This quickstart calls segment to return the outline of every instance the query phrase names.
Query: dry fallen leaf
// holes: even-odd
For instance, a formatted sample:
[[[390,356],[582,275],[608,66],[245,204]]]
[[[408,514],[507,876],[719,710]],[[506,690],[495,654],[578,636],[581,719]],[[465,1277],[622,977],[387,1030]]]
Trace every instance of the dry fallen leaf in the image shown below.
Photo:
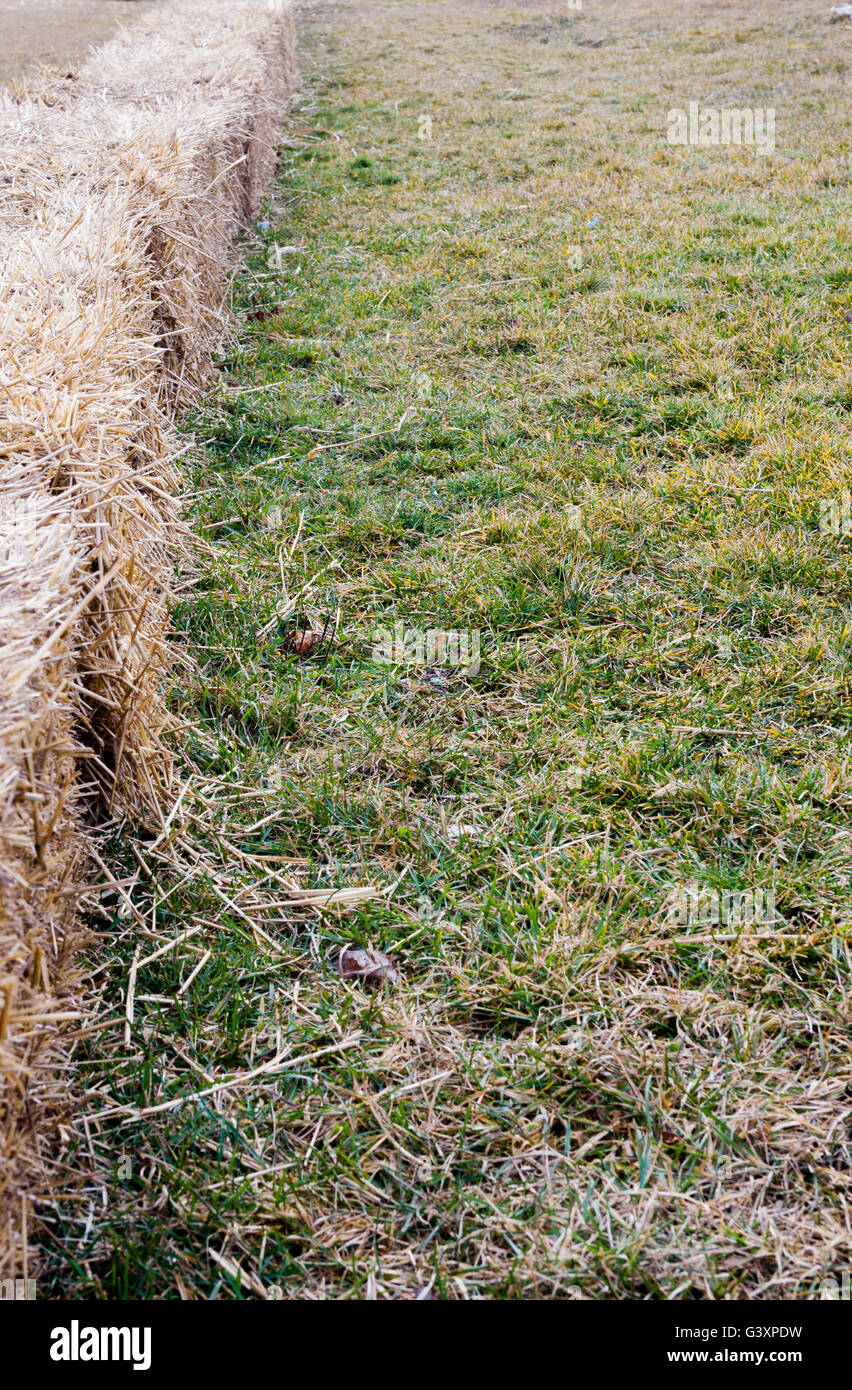
[[[281,644],[283,650],[290,651],[299,656],[308,655],[316,648],[321,639],[321,634],[307,630],[290,632],[284,635]]]
[[[395,986],[399,981],[399,973],[393,961],[381,951],[352,945],[344,948],[336,957],[336,963],[341,976],[347,979],[358,980],[366,985],[376,986],[386,982]]]

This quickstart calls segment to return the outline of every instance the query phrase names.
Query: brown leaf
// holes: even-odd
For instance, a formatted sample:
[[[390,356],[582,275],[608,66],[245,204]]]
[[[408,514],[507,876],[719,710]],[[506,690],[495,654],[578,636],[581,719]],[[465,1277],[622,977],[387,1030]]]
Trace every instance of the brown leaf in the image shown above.
[[[304,656],[310,654],[320,642],[321,634],[307,630],[287,632],[282,639],[281,645],[284,650],[293,652],[296,656]]]
[[[280,315],[284,306],[279,304],[269,306],[262,306],[252,309],[247,315],[248,321],[255,322],[263,322]]]
[[[399,982],[399,973],[393,961],[383,952],[354,945],[349,945],[340,952],[336,961],[338,970],[343,978],[356,980],[371,986],[378,986],[386,981],[393,986]]]

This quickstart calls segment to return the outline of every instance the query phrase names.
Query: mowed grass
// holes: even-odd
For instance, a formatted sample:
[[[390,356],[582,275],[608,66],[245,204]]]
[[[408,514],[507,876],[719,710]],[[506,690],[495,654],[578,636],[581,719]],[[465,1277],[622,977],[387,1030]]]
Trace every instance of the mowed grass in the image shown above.
[[[403,3],[302,7],[303,95],[283,142],[277,187],[233,277],[236,334],[188,428],[190,515],[206,550],[174,613],[175,632],[194,662],[175,676],[187,793],[165,835],[114,840],[129,886],[113,900],[93,955],[114,1020],[78,1044],[86,1121],[63,1157],[80,1186],[43,1214],[54,1292],[88,1297],[517,1298],[807,1298],[848,1263],[844,1216],[849,1189],[850,541],[842,513],[852,429],[847,33],[805,3],[658,6],[584,0],[584,8]],[[776,152],[668,146],[666,112],[689,103],[776,107]],[[395,625],[479,632],[480,672],[377,661],[375,631]],[[678,919],[671,905],[690,883],[711,904],[715,893],[775,891],[775,921]],[[395,960],[401,981],[372,990],[339,974],[333,958],[348,942],[379,948]],[[297,889],[374,889],[319,906]],[[841,508],[839,535],[819,525],[831,500]]]

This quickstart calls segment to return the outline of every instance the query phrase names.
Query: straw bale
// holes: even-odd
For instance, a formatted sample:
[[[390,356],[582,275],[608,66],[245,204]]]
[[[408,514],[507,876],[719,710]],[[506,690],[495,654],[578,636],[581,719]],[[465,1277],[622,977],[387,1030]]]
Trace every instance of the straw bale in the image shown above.
[[[44,75],[32,87],[0,96],[0,1277],[21,1272],[24,1256],[20,1231],[28,1198],[42,1186],[45,1157],[66,1089],[52,1075],[64,1048],[55,1015],[75,1013],[80,988],[73,961],[81,936],[78,908],[98,817],[123,817],[160,824],[173,783],[161,676],[170,658],[167,636],[171,568],[181,540],[172,420],[184,397],[201,382],[227,325],[222,286],[236,231],[258,208],[275,162],[276,131],[295,81],[291,12],[241,0],[201,4],[184,0],[97,49],[74,78]]]

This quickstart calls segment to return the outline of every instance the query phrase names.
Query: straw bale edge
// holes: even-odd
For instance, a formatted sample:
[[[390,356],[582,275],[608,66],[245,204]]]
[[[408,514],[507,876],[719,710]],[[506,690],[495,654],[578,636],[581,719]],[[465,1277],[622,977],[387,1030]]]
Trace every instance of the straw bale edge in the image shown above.
[[[296,81],[290,6],[245,0],[180,0],[96,50],[74,77],[46,74],[29,86],[0,97],[0,1278],[32,1277],[34,1216],[43,1218],[62,1173],[60,1140],[63,1117],[79,1099],[68,1081],[91,990],[76,964],[85,935],[80,908],[93,876],[98,823],[125,819],[162,826],[172,794],[173,769],[164,737],[170,722],[161,687],[171,656],[167,635],[172,567],[182,540],[172,419],[201,380],[228,325],[222,285],[236,232],[258,209],[275,165],[277,131]]]

